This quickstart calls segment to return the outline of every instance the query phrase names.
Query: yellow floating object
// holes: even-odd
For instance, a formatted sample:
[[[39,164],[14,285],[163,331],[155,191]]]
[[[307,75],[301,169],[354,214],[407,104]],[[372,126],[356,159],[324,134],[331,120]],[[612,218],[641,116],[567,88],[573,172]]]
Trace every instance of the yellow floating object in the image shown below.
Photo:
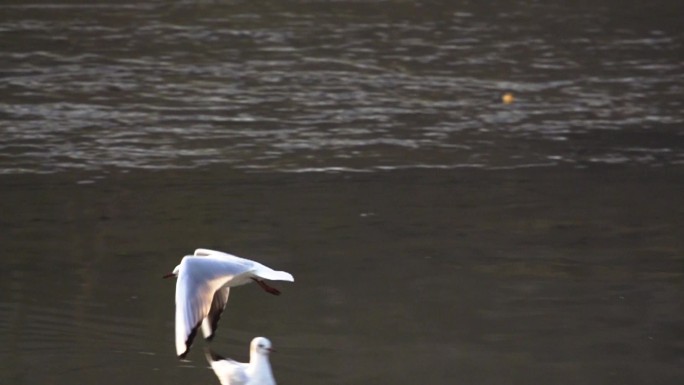
[[[510,104],[514,102],[514,97],[512,93],[508,92],[502,95],[502,100],[504,104]]]

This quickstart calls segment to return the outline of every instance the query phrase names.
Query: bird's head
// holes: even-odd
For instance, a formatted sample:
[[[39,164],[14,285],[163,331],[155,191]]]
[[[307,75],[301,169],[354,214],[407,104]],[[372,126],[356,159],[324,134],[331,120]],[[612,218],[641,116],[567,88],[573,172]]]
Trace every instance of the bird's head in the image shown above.
[[[264,337],[257,337],[252,340],[250,347],[251,351],[261,355],[269,355],[270,353],[276,351],[272,347],[270,340]]]

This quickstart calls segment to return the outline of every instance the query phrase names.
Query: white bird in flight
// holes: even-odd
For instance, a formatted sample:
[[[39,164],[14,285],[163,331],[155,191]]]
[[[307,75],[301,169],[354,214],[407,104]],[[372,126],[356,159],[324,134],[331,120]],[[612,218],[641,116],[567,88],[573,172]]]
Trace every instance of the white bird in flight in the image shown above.
[[[185,256],[173,272],[164,276],[164,278],[177,277],[175,300],[176,307],[175,320],[175,333],[177,356],[182,359],[186,356],[200,325],[204,336],[208,340],[212,339],[222,312],[226,306],[229,295],[230,288],[246,284],[253,281],[270,294],[279,295],[280,291],[266,284],[263,279],[295,282],[293,276],[287,272],[274,270],[257,262],[218,251],[198,248],[192,256]]]
[[[222,385],[276,385],[272,372],[269,360],[269,354],[273,351],[271,343],[267,338],[261,337],[255,337],[250,344],[250,359],[249,363],[242,363],[222,357],[207,348],[206,353],[207,359],[219,380]]]

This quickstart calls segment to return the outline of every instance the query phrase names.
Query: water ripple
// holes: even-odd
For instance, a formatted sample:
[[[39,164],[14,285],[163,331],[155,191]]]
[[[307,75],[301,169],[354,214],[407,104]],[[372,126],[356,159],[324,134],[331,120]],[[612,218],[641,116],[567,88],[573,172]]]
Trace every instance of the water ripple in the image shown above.
[[[457,10],[444,3],[437,14],[411,3],[393,4],[391,11],[376,3],[360,4],[332,13],[345,2],[331,4],[331,11],[316,1],[299,4],[292,10],[274,2],[265,8],[248,4],[163,3],[74,5],[57,2],[43,6],[17,4],[1,6],[0,34],[7,43],[0,50],[6,60],[0,65],[1,173],[56,172],[78,169],[199,167],[216,163],[252,170],[383,170],[389,168],[515,167],[525,165],[615,163],[662,165],[683,163],[684,141],[679,130],[683,122],[681,95],[684,84],[681,59],[682,35],[665,27],[644,30],[640,24],[608,30],[595,27],[612,12],[605,7],[534,6],[529,9],[502,9],[488,15],[486,6],[470,5]],[[505,106],[500,99],[504,92],[514,92],[517,102]],[[566,29],[568,23],[577,23],[578,28]]]

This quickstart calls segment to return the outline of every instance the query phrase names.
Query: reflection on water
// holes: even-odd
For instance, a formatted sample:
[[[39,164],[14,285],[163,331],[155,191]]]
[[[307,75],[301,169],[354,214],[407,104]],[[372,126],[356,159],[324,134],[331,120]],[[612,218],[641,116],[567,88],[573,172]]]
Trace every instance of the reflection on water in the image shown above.
[[[72,169],[195,168],[218,162],[238,169],[293,171],[369,171],[399,168],[490,168],[563,164],[622,163],[658,166],[682,163],[682,39],[674,0],[649,6],[647,11],[607,0],[592,4],[443,2],[419,3],[396,1],[354,2],[182,2],[150,1],[126,4],[20,3],[0,5],[1,71],[0,173],[54,172]],[[511,90],[516,96],[515,104],[502,105],[500,95]]]

